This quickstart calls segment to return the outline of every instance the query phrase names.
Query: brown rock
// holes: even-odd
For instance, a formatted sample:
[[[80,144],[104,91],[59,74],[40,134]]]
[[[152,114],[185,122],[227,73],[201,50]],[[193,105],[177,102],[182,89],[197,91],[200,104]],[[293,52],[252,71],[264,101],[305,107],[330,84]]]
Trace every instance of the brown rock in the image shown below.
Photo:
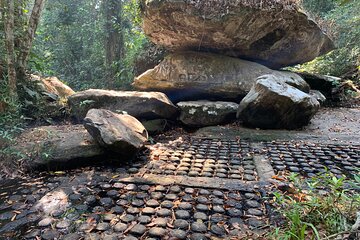
[[[59,97],[60,98],[66,98],[76,93],[68,86],[62,82],[56,77],[49,77],[45,78],[35,75],[31,75],[31,79],[38,82],[38,86],[40,87],[42,91],[50,93],[55,95]]]
[[[171,0],[142,0],[141,5],[143,20],[143,28],[145,33],[154,43],[165,47],[170,50],[205,50],[255,61],[276,69],[310,61],[316,57],[326,53],[333,49],[334,45],[327,35],[323,33],[317,24],[301,11],[294,1],[277,1],[273,0],[265,1],[227,0],[223,1],[211,0],[204,1],[194,0],[175,1]]]

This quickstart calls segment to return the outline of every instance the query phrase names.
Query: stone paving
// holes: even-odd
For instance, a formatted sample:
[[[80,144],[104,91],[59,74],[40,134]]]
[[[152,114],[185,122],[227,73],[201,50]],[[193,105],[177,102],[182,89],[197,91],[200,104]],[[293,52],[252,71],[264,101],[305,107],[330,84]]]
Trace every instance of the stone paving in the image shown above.
[[[272,223],[272,207],[268,200],[271,195],[268,189],[276,180],[271,179],[275,174],[295,172],[307,177],[329,170],[336,175],[344,174],[349,177],[358,172],[360,161],[360,145],[293,142],[252,142],[236,139],[190,137],[185,139],[181,138],[148,146],[147,152],[133,163],[119,167],[110,166],[92,167],[53,173],[28,180],[20,180],[4,185],[0,193],[0,239],[127,239],[247,239],[260,237]]]

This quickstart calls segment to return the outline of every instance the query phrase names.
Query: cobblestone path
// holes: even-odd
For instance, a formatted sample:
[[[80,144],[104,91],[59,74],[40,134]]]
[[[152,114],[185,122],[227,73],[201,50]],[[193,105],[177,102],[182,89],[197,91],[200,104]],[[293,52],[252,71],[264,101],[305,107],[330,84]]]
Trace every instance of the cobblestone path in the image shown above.
[[[55,172],[29,180],[18,180],[4,183],[0,191],[0,239],[94,239],[242,239],[257,238],[265,234],[272,222],[273,210],[269,200],[271,196],[270,187],[275,184],[274,175],[293,172],[308,178],[326,171],[351,178],[360,166],[360,145],[341,143],[277,142],[251,142],[235,139],[212,139],[189,137],[185,140],[181,138],[149,146],[148,150],[132,164],[119,167],[108,166],[90,167],[61,172]]]

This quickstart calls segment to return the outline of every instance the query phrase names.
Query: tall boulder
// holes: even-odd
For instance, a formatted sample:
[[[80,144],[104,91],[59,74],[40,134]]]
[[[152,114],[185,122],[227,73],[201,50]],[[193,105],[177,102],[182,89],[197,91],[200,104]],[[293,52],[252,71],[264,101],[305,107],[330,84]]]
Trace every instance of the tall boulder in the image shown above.
[[[137,90],[156,91],[165,92],[170,98],[174,102],[189,100],[194,100],[205,99],[216,100],[220,99],[227,100],[240,100],[248,93],[258,77],[265,74],[272,74],[276,76],[279,81],[282,81],[300,89],[305,92],[309,92],[310,88],[308,84],[297,74],[289,72],[272,70],[264,66],[257,63],[217,54],[194,52],[182,52],[169,55],[157,66],[153,69],[149,70],[136,78],[133,85]]]
[[[245,125],[265,129],[295,129],[307,125],[318,110],[320,106],[319,102],[313,97],[281,81],[278,81],[276,77],[272,75],[265,75],[258,78],[258,80],[247,96],[241,101],[237,115],[242,120]]]
[[[165,47],[170,50],[199,50],[210,51],[255,61],[276,69],[309,61],[320,55],[327,53],[334,48],[334,44],[315,22],[308,17],[297,5],[297,1],[257,0],[252,1],[244,0],[209,0],[205,1],[195,0],[141,0],[141,7],[143,18],[143,28],[145,33],[154,43]]]
[[[77,93],[69,97],[68,102],[71,109],[71,114],[81,121],[86,115],[88,111],[93,108],[110,110],[117,113],[124,112],[139,119],[175,119],[178,114],[178,109],[168,98],[165,94],[158,92],[147,92],[125,91],[118,91],[94,89],[90,89],[85,91]]]
[[[144,146],[144,144],[147,140],[148,134],[146,130],[142,124],[135,118],[129,115],[123,114],[117,114],[112,112],[108,110],[100,109],[91,109],[87,114],[84,120],[84,125],[92,137],[97,140],[100,145],[114,152],[120,153],[122,155],[127,156],[131,156]]]

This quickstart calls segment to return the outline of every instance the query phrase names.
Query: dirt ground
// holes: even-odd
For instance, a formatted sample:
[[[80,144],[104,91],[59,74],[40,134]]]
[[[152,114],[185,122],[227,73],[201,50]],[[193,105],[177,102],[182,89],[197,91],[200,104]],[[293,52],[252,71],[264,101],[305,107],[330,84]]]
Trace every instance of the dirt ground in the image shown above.
[[[194,135],[201,137],[212,137],[227,138],[236,137],[244,139],[248,139],[254,141],[292,140],[308,140],[333,141],[360,142],[360,107],[354,108],[323,108],[315,115],[310,124],[302,129],[293,131],[283,130],[271,130],[251,129],[243,127],[237,123],[231,124],[224,126],[207,127],[198,130]]]

